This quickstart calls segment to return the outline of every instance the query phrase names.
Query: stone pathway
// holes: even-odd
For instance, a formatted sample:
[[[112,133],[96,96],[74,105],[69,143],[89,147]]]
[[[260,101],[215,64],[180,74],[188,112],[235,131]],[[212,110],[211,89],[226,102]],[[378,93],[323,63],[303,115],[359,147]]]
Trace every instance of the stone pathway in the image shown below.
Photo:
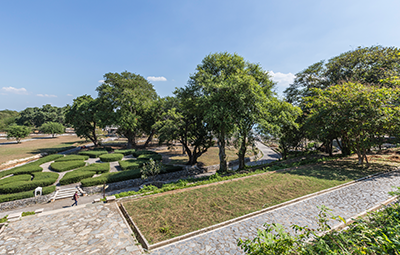
[[[8,225],[0,236],[0,254],[98,254],[141,254],[140,249],[130,230],[118,210],[115,203],[110,204],[86,205],[60,210],[33,216],[24,217],[19,221],[13,222]]]
[[[317,227],[316,220],[319,210],[317,206],[324,205],[332,210],[333,215],[339,215],[346,219],[348,219],[370,208],[383,202],[389,198],[388,192],[395,190],[392,186],[400,186],[400,172],[392,172],[358,182],[352,185],[311,198],[241,221],[198,236],[156,249],[150,252],[151,255],[167,254],[243,254],[243,252],[236,244],[238,238],[246,239],[255,237],[258,229],[262,228],[264,223],[279,223],[289,229],[292,224],[296,224],[302,226]]]

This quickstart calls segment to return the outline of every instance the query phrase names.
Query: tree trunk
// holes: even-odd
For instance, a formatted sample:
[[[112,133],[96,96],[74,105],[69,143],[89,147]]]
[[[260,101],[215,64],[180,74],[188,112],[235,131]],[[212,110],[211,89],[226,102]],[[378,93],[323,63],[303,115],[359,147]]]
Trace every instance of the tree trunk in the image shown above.
[[[239,159],[239,166],[238,170],[241,170],[245,168],[245,156],[247,147],[246,146],[246,141],[247,137],[245,133],[242,137],[241,145],[240,146],[238,155]]]
[[[93,142],[94,146],[94,147],[98,147],[99,146],[98,143],[97,136],[94,128],[92,131],[92,137],[89,137],[89,139]]]
[[[148,145],[151,141],[152,141],[154,133],[155,133],[155,130],[153,129],[150,134],[144,145],[144,150]]]
[[[226,143],[224,134],[223,133],[218,135],[218,140],[217,144],[219,148],[219,155],[220,163],[220,167],[219,171],[223,173],[227,172],[228,169],[227,164],[226,158],[225,145]]]

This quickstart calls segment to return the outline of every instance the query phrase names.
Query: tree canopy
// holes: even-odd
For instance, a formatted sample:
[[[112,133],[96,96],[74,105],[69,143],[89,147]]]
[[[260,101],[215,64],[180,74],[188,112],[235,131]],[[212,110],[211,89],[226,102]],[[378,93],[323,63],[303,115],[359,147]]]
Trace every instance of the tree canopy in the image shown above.
[[[30,135],[31,130],[29,127],[17,125],[10,125],[6,130],[7,134],[7,138],[15,138],[17,142],[17,143],[21,143],[21,139],[26,137]]]
[[[104,83],[96,89],[100,98],[109,102],[114,111],[113,116],[108,119],[114,119],[114,124],[118,126],[118,132],[123,135],[128,139],[128,148],[130,148],[136,144],[135,138],[143,129],[143,127],[146,123],[143,118],[146,111],[157,98],[157,94],[152,85],[143,77],[139,75],[125,71],[120,74],[118,73],[108,73],[104,75]]]
[[[65,132],[65,128],[62,124],[55,122],[47,122],[41,125],[40,130],[42,133],[48,134],[52,134],[53,139],[55,136],[55,134],[62,134]]]

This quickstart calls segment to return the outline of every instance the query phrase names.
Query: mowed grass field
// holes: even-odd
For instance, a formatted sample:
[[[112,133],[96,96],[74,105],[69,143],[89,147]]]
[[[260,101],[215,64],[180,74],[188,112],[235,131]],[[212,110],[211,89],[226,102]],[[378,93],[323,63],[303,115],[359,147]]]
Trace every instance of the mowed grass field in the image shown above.
[[[35,140],[19,143],[21,144],[3,144],[11,141],[12,140],[0,139],[0,164],[6,162],[10,160],[23,158],[32,156],[39,153],[61,151],[61,150],[70,148],[71,146],[75,146],[84,143],[86,139],[81,139],[74,135],[66,135],[62,136],[58,136],[54,138],[49,138],[33,136]]]
[[[370,168],[364,168],[355,164],[355,159],[344,159],[311,165],[302,166],[297,169],[281,173],[269,173],[237,179],[231,181],[175,191],[150,197],[125,202],[124,205],[132,218],[146,238],[152,244],[178,236],[238,217],[274,205],[299,197],[339,185],[375,173],[391,169],[400,166],[400,162],[389,161],[383,158],[372,160]]]

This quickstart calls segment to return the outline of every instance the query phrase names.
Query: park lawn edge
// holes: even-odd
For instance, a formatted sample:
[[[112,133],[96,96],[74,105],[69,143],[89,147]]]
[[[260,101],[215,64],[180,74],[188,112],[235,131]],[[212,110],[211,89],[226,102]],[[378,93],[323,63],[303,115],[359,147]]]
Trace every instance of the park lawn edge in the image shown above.
[[[279,171],[257,173],[249,175],[220,182],[203,185],[188,187],[184,185],[186,187],[181,187],[179,191],[162,193],[163,194],[158,194],[157,189],[153,187],[149,187],[145,196],[139,197],[133,200],[121,201],[125,208],[128,207],[127,204],[136,202],[147,199],[147,203],[151,203],[150,199],[161,197],[167,197],[174,196],[181,193],[189,192],[193,190],[208,188],[214,184],[221,184],[232,183],[229,181],[239,181],[245,179],[253,178],[257,178],[257,176],[261,176],[274,173],[279,174],[284,174],[291,170],[297,170],[295,169],[284,169]],[[148,239],[148,230],[141,225],[140,221],[138,222],[132,214],[129,209],[127,209],[128,213],[144,235],[149,241],[151,245],[153,245],[164,242],[168,242],[172,238],[178,237],[201,229],[207,228],[213,225],[223,223],[223,222],[232,220],[238,217],[243,217],[248,214],[252,214],[263,209],[261,208],[247,212],[243,213],[234,217],[223,219],[218,221],[211,224],[206,225],[184,232],[175,234],[166,238],[162,239],[153,240],[152,238]],[[321,184],[325,181],[327,181],[326,187],[318,188],[309,192],[303,193],[297,193],[292,197],[280,200],[271,204],[268,204],[268,207],[278,205],[295,199],[299,199],[300,197],[312,195],[312,194],[322,192],[325,190],[335,188],[335,187],[348,184],[350,182],[354,181],[354,179],[348,179],[344,181],[334,180],[324,180],[317,183]],[[381,174],[386,171],[378,171],[373,175],[377,174]],[[309,166],[316,166],[320,164],[318,164],[306,165]],[[364,178],[371,175],[366,175],[360,178]],[[311,178],[317,178],[312,176],[308,176]],[[143,191],[146,192],[146,187]],[[386,165],[390,168],[393,167]],[[153,191],[157,191],[154,194]],[[216,177],[219,179],[221,177]],[[133,210],[136,212],[138,210]],[[392,169],[388,171],[392,171]]]

